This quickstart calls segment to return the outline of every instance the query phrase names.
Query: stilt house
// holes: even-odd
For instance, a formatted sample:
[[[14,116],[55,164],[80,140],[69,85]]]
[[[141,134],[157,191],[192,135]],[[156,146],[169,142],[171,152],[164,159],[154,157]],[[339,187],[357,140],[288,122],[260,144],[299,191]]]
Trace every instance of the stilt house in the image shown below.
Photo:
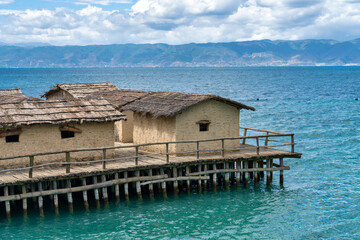
[[[121,110],[126,117],[126,121],[119,121],[115,122],[115,140],[120,142],[129,143],[133,142],[133,111],[122,111],[123,106],[151,93],[150,91],[145,91],[119,90],[116,86],[111,83],[104,83],[91,83],[69,84],[59,84],[54,87],[50,89],[43,95],[40,97],[44,97],[48,100],[61,100],[90,99],[105,99],[114,106],[117,110]]]
[[[226,137],[239,137],[239,115],[241,109],[254,110],[254,108],[232,100],[215,95],[205,95],[189,93],[143,91],[122,90],[118,89],[112,83],[95,83],[93,84],[59,84],[48,91],[43,96],[50,100],[55,99],[105,99],[112,103],[115,108],[123,112],[127,118],[127,122],[123,123],[117,124],[117,133],[121,142],[132,142],[136,144],[155,142],[182,141],[183,140],[199,140]],[[174,144],[170,145],[170,152],[184,152],[189,151],[195,147],[190,144]],[[157,152],[164,152],[163,147],[157,146],[148,146],[145,150]],[[239,140],[234,141],[227,141],[227,148],[236,148],[239,144]],[[202,143],[201,149],[211,149],[215,143],[212,142]]]
[[[53,151],[63,151],[78,148],[92,148],[114,146],[114,121],[124,120],[125,116],[118,111],[106,100],[89,100],[79,99],[70,101],[66,100],[53,100],[47,101],[40,99],[24,96],[19,89],[4,89],[0,91],[0,150],[2,157],[6,157]],[[94,153],[86,152],[77,154],[75,157],[82,158],[89,154],[94,157]],[[64,160],[64,155],[60,157]]]

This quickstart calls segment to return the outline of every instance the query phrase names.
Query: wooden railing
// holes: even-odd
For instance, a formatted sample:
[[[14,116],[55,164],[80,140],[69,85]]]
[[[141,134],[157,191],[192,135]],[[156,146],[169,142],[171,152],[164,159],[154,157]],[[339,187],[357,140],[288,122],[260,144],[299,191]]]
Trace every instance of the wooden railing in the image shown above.
[[[267,133],[266,134],[264,137],[259,136],[256,141],[263,140],[265,141],[264,146],[269,148],[276,147],[291,146],[291,152],[294,153],[294,148],[295,144],[294,139],[294,133],[285,133],[272,131],[266,130],[254,129],[256,128],[242,127],[239,128],[244,130],[243,137],[244,137],[242,143],[243,144],[247,143],[246,142],[248,131],[263,132]],[[291,137],[291,141],[290,142],[274,140],[269,140],[270,137],[275,137],[278,136],[289,136]],[[282,143],[284,143],[279,145],[275,145],[269,146],[268,144],[269,141]],[[259,146],[259,143],[257,143],[257,146]]]
[[[106,164],[110,162],[131,159],[135,159],[135,165],[138,166],[140,157],[143,157],[159,155],[165,155],[165,159],[166,163],[170,163],[170,155],[177,155],[196,154],[196,159],[200,159],[200,152],[220,152],[222,157],[225,157],[225,151],[238,151],[243,148],[225,148],[226,141],[239,140],[243,145],[246,144],[246,140],[256,140],[256,154],[259,155],[261,147],[266,148],[270,148],[287,146],[291,146],[291,153],[294,153],[294,133],[284,133],[245,127],[239,127],[245,131],[243,136],[211,139],[164,142],[150,143],[122,146],[107,147],[99,148],[94,148],[78,149],[62,151],[41,153],[8,157],[4,157],[0,158],[0,161],[23,158],[29,158],[29,166],[20,168],[0,170],[0,173],[12,171],[20,171],[29,170],[29,178],[33,178],[33,169],[58,165],[64,165],[66,168],[66,173],[70,173],[71,169],[71,165],[77,165],[93,163],[102,163],[102,168],[106,170]],[[77,161],[71,161],[71,153],[80,152],[87,152],[90,151],[102,151],[102,159],[76,162]],[[135,151],[134,156],[107,159],[106,154],[108,150],[119,149],[127,149],[132,147]],[[34,165],[34,157],[55,155],[56,154],[65,154],[65,162],[53,162]],[[139,148],[149,146],[153,146],[155,145],[161,145],[165,146],[165,153],[155,154],[145,154],[139,155]],[[196,150],[183,152],[170,152],[168,147],[172,144],[196,144]],[[221,148],[211,149],[200,149],[200,143],[204,142],[221,142]],[[289,137],[291,138],[290,142],[275,140],[269,138],[275,138],[283,137]],[[249,131],[261,132],[265,132],[265,135],[248,135]],[[283,144],[277,145],[269,145],[268,142],[278,142]],[[264,140],[264,145],[260,146],[260,140]]]

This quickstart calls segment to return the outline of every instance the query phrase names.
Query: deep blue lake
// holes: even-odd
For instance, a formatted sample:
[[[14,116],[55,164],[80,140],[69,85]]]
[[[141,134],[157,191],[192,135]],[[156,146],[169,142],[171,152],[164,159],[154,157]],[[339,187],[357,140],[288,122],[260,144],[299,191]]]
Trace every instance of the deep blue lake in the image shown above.
[[[133,199],[128,203],[122,201],[118,203],[111,201],[108,207],[97,209],[93,206],[88,213],[80,206],[75,207],[75,214],[70,214],[65,205],[60,211],[60,215],[56,217],[50,207],[45,209],[45,218],[40,218],[37,209],[30,210],[28,218],[23,217],[21,211],[13,213],[9,222],[4,213],[0,213],[0,239],[145,239],[262,239],[360,239],[360,99],[360,79],[360,67],[280,67],[262,68],[131,68],[109,69],[0,69],[0,88],[21,88],[24,94],[38,97],[51,87],[60,83],[111,82],[120,88],[145,90],[190,92],[215,94],[238,101],[256,108],[256,112],[241,110],[241,125],[256,128],[295,133],[296,151],[304,153],[302,159],[285,159],[285,164],[290,166],[291,170],[285,172],[285,182],[283,188],[278,185],[278,173],[274,173],[274,180],[271,188],[267,189],[263,181],[256,190],[251,182],[249,189],[237,189],[233,187],[228,191],[222,190],[215,192],[210,190],[205,193],[182,193],[178,196],[169,195],[167,200],[158,195],[154,201],[147,199],[140,201]]]

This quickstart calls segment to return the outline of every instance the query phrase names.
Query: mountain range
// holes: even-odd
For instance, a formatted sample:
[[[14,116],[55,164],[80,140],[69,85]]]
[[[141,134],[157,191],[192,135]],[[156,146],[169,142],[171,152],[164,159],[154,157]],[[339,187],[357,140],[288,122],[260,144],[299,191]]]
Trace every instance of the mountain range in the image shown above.
[[[0,68],[60,68],[83,67],[227,67],[250,66],[337,66],[360,65],[360,38],[350,41],[320,40],[299,40],[295,41],[285,40],[265,40],[221,43],[206,43],[202,44],[194,43],[181,45],[155,44],[125,44],[103,45],[73,46],[50,46],[38,44],[33,45],[27,44],[12,46],[2,43],[0,47]]]

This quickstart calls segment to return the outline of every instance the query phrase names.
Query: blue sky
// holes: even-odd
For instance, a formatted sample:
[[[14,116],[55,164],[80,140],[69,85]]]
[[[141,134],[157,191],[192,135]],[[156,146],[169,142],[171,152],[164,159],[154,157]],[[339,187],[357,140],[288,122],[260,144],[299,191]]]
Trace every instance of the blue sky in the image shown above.
[[[360,37],[360,0],[136,0],[12,0],[0,0],[0,42],[11,44],[26,43],[43,43],[55,45],[81,45],[127,43],[164,43],[173,44],[240,41],[266,39],[276,40],[323,39],[350,40]]]

